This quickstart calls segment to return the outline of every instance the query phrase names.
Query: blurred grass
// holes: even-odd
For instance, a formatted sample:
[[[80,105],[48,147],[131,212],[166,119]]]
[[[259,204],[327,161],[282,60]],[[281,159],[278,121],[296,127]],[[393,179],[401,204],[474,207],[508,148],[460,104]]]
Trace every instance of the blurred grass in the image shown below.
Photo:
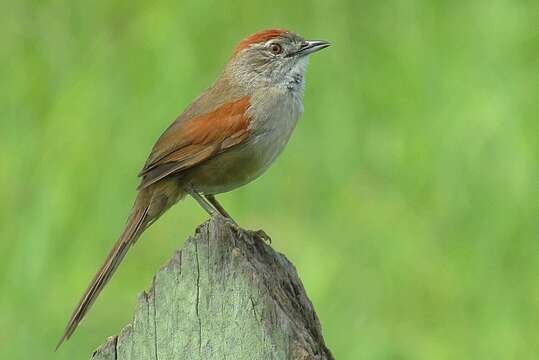
[[[131,319],[137,293],[148,286],[154,273],[206,216],[191,200],[178,204],[142,237],[72,339],[55,355],[52,350],[72,309],[122,227],[135,193],[136,175],[156,138],[184,107],[217,76],[235,43],[243,36],[266,27],[286,27],[307,37],[328,39],[335,45],[313,57],[308,73],[304,115],[286,151],[267,174],[249,186],[220,197],[244,227],[263,227],[274,239],[273,246],[294,261],[320,317],[327,342],[337,359],[535,359],[539,351],[539,14],[539,5],[532,1],[387,1],[276,1],[272,2],[164,1],[57,1],[9,1],[0,4],[0,189],[0,359],[86,359],[97,345]]]

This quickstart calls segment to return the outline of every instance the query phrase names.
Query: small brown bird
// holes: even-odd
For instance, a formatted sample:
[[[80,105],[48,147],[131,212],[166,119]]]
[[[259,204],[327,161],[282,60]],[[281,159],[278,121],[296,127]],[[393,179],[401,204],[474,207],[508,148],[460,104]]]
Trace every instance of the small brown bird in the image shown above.
[[[309,55],[330,45],[327,41],[309,41],[292,32],[279,29],[269,29],[251,35],[238,44],[219,78],[179,116],[157,141],[139,175],[141,179],[136,200],[124,230],[85,292],[73,313],[57,346],[70,337],[137,238],[168,209],[187,194],[193,197],[210,215],[223,216],[236,228],[240,229],[230,216],[217,201],[213,195],[230,191],[250,182],[262,174],[282,151],[289,139],[303,108],[304,77]],[[257,232],[260,237],[268,238],[263,232]]]

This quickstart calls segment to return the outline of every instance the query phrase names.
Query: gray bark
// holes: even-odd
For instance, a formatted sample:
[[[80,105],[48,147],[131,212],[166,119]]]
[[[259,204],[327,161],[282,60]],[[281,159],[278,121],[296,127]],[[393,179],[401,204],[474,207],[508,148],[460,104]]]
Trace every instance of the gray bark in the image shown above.
[[[190,359],[229,359],[233,360],[274,359],[334,359],[323,341],[318,318],[293,265],[281,254],[276,252],[267,244],[246,232],[237,232],[219,218],[215,218],[199,226],[194,237],[190,237],[185,244],[157,274],[150,289],[140,295],[133,321],[122,329],[119,335],[111,337],[93,353],[92,360]]]

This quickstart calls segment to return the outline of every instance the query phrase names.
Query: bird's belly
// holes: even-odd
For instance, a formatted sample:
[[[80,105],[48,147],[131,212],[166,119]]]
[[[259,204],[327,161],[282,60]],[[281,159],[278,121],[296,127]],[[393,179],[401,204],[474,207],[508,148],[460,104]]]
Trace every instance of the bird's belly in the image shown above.
[[[274,93],[265,91],[260,93],[257,97],[266,99],[261,103],[255,95],[250,99],[254,103],[258,103],[258,112],[253,109],[253,117],[259,120],[254,120],[250,129],[251,133],[246,141],[212,158],[190,170],[186,180],[198,191],[207,194],[216,194],[230,191],[252,181],[262,174],[270,166],[286,145],[301,113],[303,108],[301,101],[301,96],[290,96],[286,93]],[[273,115],[269,117],[262,116],[269,113]],[[274,101],[266,101],[270,98]]]
[[[283,149],[288,141],[289,135],[267,133],[263,133],[250,139],[245,143],[215,157],[200,165],[189,174],[189,181],[197,191],[207,194],[216,194],[230,191],[252,181],[261,175],[273,162]]]

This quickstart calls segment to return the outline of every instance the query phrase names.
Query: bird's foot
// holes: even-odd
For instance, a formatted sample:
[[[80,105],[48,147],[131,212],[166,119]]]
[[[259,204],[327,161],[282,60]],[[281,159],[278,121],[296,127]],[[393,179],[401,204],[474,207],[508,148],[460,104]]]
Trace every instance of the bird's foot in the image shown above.
[[[233,230],[237,232],[241,230],[242,230],[239,226],[233,219],[226,217],[221,214],[217,212],[211,216],[219,219],[223,222]]]
[[[272,241],[270,236],[263,230],[262,229],[256,230],[247,230],[243,229],[243,231],[247,233],[249,236],[258,238],[258,239],[263,241],[269,244],[271,244]]]
[[[265,242],[271,244],[271,236],[267,235],[265,231],[261,229],[257,230],[248,230],[244,229],[237,224],[233,219],[226,217],[218,213],[213,216],[217,216],[235,232],[238,234],[241,234],[256,238]]]

